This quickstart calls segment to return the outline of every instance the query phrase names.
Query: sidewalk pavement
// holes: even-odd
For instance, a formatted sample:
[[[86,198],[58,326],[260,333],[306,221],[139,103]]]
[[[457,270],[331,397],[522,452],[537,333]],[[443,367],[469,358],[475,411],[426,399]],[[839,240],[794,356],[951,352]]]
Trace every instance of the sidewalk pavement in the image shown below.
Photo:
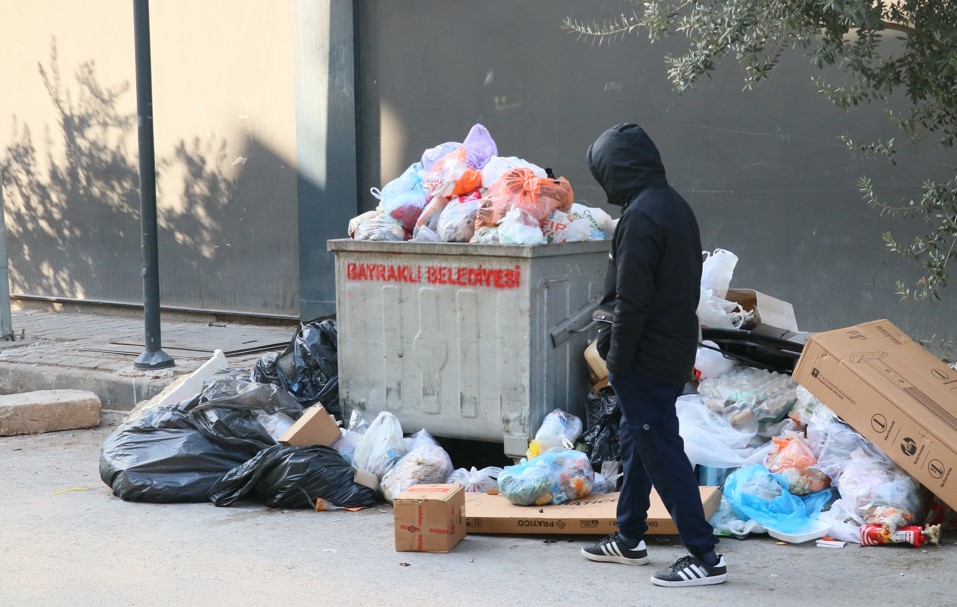
[[[11,314],[15,341],[0,341],[0,394],[13,394],[38,390],[67,389],[87,390],[98,395],[104,409],[129,410],[137,403],[155,396],[179,376],[191,373],[211,357],[216,349],[223,350],[230,367],[251,368],[265,353],[282,351],[298,329],[297,321],[264,320],[255,324],[219,319],[209,314],[161,313],[162,349],[175,360],[175,367],[161,370],[135,370],[132,363],[144,350],[145,325],[142,313],[96,306],[53,309],[49,306],[15,304]]]

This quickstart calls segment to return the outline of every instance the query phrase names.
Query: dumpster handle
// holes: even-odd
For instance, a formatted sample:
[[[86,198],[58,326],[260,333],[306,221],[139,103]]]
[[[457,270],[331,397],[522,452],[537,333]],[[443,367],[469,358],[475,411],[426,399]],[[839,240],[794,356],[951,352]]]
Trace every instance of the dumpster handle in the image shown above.
[[[590,318],[600,302],[600,296],[589,301],[584,305],[563,321],[555,326],[550,330],[550,334],[553,346],[557,348],[566,341],[573,335],[583,333],[591,329],[599,322],[592,319],[583,326],[579,327],[585,318]]]

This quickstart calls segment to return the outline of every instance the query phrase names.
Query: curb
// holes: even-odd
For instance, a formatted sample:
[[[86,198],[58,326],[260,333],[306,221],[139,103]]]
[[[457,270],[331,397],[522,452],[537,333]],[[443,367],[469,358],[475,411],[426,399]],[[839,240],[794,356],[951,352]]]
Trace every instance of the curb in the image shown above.
[[[118,377],[114,374],[92,371],[80,371],[73,369],[5,364],[0,367],[0,394],[14,394],[42,390],[69,389],[86,390],[100,397],[102,408],[128,412],[140,401],[147,400],[160,393],[175,377],[154,379],[148,378]]]

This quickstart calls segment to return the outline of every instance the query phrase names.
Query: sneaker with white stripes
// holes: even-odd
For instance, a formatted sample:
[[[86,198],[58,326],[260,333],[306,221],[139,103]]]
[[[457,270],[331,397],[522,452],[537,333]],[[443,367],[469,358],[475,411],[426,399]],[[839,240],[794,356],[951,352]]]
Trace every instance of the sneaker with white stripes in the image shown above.
[[[723,555],[718,555],[718,562],[713,566],[709,566],[695,556],[688,555],[679,559],[668,570],[655,573],[651,578],[652,583],[661,586],[674,587],[710,585],[724,583],[727,578],[727,569]]]
[[[634,548],[629,548],[616,532],[592,545],[581,548],[581,552],[584,557],[590,560],[600,562],[613,562],[631,565],[643,565],[648,562],[647,549],[643,539]]]

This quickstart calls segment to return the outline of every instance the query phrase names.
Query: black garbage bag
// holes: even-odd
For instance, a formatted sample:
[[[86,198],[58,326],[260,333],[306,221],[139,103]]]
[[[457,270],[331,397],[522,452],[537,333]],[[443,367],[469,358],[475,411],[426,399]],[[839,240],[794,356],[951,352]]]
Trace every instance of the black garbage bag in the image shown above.
[[[212,487],[208,498],[217,506],[227,506],[253,491],[267,506],[278,508],[301,507],[315,507],[317,498],[322,498],[338,507],[370,507],[376,504],[376,492],[370,488],[355,482],[355,469],[334,449],[321,445],[306,447],[275,445],[262,451],[244,464],[232,470]]]
[[[114,495],[124,500],[162,503],[207,501],[210,489],[221,477],[265,448],[276,445],[276,441],[261,423],[261,416],[284,414],[295,420],[302,414],[302,405],[280,386],[250,382],[248,370],[227,369],[207,378],[201,393],[191,400],[147,410],[139,417],[123,424],[108,437],[101,450],[100,473],[102,480],[113,489]]]
[[[621,417],[620,405],[613,389],[609,386],[605,386],[596,392],[592,391],[588,395],[586,403],[586,411],[591,424],[579,439],[593,466],[598,466],[605,461],[616,461],[621,459],[621,451],[619,435],[619,428]]]
[[[336,322],[330,318],[304,323],[284,351],[277,356],[267,354],[258,361],[253,370],[253,380],[261,382],[276,383],[286,389],[305,407],[320,402],[327,411],[338,419],[342,419],[338,396],[338,363]]]
[[[241,369],[226,369],[213,375],[205,381],[199,401],[188,413],[195,427],[217,443],[234,446],[246,452],[247,459],[265,448],[276,444],[276,440],[270,435],[262,422],[262,416],[284,414],[295,420],[301,416],[303,407],[289,392],[277,385],[251,381],[249,372]]]
[[[124,500],[159,503],[200,502],[208,500],[209,489],[227,472],[249,459],[247,451],[228,444],[220,444],[199,431],[191,420],[190,411],[200,402],[198,397],[192,400],[152,409],[134,421],[122,424],[107,438],[101,449],[99,469],[101,479],[112,488],[114,495]]]
[[[255,381],[261,383],[266,383],[280,385],[279,376],[276,363],[279,353],[274,352],[263,355],[254,366],[251,373],[251,378]]]

